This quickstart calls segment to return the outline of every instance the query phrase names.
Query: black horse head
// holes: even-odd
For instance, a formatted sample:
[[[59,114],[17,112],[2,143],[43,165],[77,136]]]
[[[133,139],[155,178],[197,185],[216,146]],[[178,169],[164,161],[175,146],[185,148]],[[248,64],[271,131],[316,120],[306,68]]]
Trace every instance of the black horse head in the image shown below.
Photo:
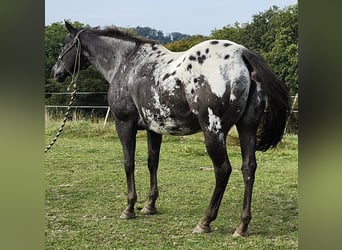
[[[72,25],[65,21],[65,25],[69,33],[64,41],[64,45],[56,63],[52,68],[52,74],[54,78],[55,78],[57,82],[64,82],[67,76],[77,73],[79,70],[87,68],[91,64],[88,59],[88,54],[82,46],[80,38],[81,33],[85,31],[85,29],[78,29],[73,27]]]

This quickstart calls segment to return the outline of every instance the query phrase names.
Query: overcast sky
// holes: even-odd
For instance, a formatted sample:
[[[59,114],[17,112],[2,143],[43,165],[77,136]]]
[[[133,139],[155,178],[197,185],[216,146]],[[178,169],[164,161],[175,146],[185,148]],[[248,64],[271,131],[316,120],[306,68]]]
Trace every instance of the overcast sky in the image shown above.
[[[124,27],[148,26],[148,27],[163,31],[164,33],[179,32],[192,35],[196,34],[207,35],[215,28],[219,29],[229,24],[233,25],[236,22],[242,23],[251,22],[252,16],[266,10],[275,5],[281,8],[298,3],[296,0],[211,0],[204,1],[194,0],[170,0],[166,1],[156,0],[123,0],[119,1],[111,0],[45,0],[45,24],[48,25],[54,22],[59,22],[65,19],[76,21],[93,26],[103,26],[114,25]]]

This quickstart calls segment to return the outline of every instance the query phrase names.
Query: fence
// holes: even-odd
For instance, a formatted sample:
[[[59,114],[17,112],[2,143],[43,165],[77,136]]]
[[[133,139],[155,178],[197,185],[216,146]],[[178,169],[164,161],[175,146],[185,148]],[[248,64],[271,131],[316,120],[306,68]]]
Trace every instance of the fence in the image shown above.
[[[291,96],[291,112],[285,128],[285,132],[293,133],[297,134],[298,132],[298,92],[295,96]],[[77,111],[77,109],[106,109],[106,113],[104,121],[104,126],[107,122],[109,117],[110,111],[110,107],[108,106],[98,105],[92,106],[78,105],[80,106],[75,105],[77,106],[73,106],[74,112],[75,114]],[[100,94],[105,95],[108,93],[106,92],[77,92],[77,95],[89,95]],[[69,106],[65,105],[45,105],[45,111],[47,114],[47,108],[66,108]],[[60,92],[56,93],[45,93],[45,95],[70,95],[70,93],[68,92]]]

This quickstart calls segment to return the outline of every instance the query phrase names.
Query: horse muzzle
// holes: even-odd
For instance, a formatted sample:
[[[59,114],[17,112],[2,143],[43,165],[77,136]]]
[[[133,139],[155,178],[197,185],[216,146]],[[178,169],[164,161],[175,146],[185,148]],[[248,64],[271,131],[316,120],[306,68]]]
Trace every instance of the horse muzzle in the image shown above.
[[[68,75],[65,71],[66,70],[60,69],[56,63],[52,68],[51,70],[51,74],[54,79],[58,82],[60,83],[64,82]]]

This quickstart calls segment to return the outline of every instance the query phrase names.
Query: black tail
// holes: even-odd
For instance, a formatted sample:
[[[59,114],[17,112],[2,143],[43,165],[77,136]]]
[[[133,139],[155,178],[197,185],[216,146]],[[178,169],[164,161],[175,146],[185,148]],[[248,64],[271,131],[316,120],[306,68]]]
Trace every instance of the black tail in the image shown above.
[[[275,147],[282,138],[290,108],[289,102],[290,98],[288,90],[285,84],[276,76],[262,56],[257,53],[250,50],[244,50],[242,56],[247,65],[248,68],[255,73],[255,80],[261,83],[261,87],[267,97],[267,107],[258,130],[256,150],[265,151],[271,147]]]

